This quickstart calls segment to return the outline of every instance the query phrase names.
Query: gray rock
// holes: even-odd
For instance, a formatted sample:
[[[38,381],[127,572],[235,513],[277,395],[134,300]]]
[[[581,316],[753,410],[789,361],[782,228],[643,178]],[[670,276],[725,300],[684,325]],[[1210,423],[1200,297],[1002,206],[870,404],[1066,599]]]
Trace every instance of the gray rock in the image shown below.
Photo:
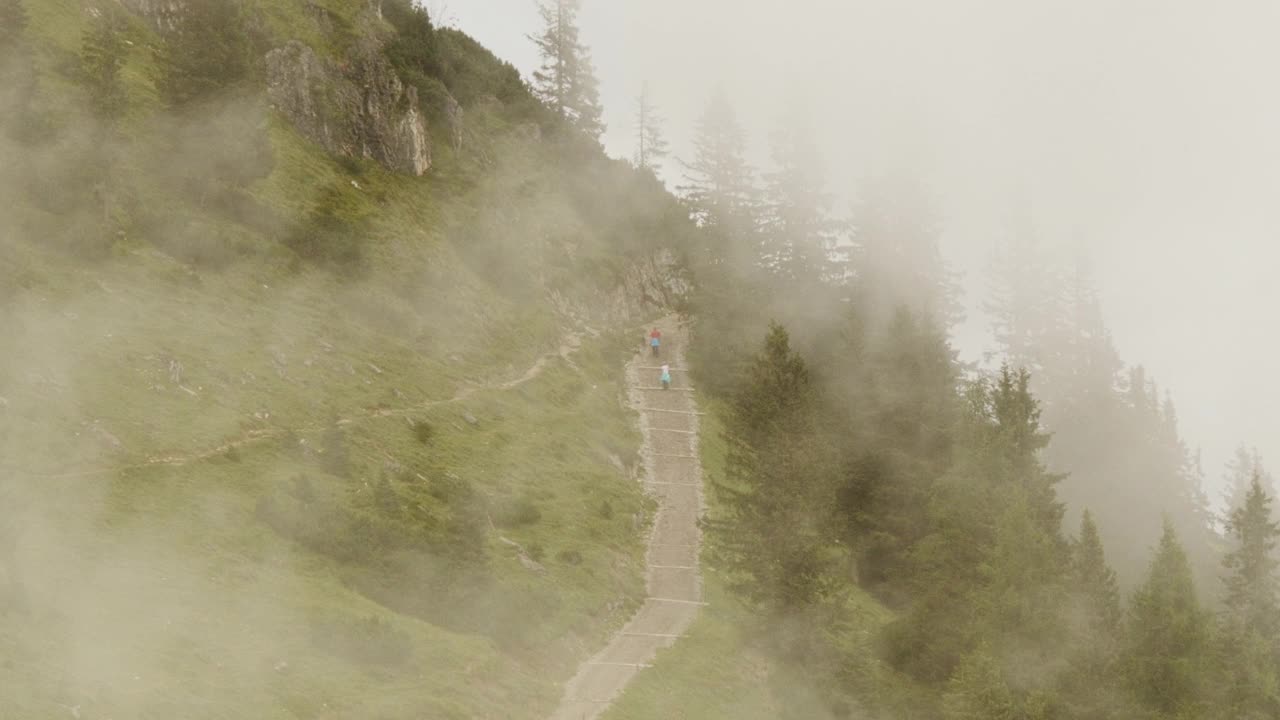
[[[304,136],[321,145],[333,154],[372,159],[394,171],[419,176],[425,174],[432,165],[430,140],[415,88],[404,85],[382,53],[379,41],[367,37],[356,43],[341,67],[323,59],[309,47],[297,41],[271,51],[266,58],[268,96],[271,102]]]

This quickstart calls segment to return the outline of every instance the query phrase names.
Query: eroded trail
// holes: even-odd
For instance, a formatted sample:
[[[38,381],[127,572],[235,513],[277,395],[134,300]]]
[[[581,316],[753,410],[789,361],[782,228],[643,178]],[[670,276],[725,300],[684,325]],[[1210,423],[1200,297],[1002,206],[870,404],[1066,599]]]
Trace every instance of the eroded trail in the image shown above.
[[[646,557],[647,597],[640,609],[601,651],[584,663],[566,687],[564,698],[551,720],[590,720],[600,716],[639,672],[650,664],[659,649],[672,645],[686,632],[703,604],[699,557],[701,540],[698,520],[703,511],[702,476],[698,450],[698,415],[689,385],[684,356],[686,336],[673,317],[659,323],[665,343],[661,359],[654,359],[647,351],[636,356],[627,367],[630,401],[640,414],[645,489],[659,502]],[[661,389],[659,364],[669,362],[673,381],[670,391]]]
[[[160,466],[183,466],[211,459],[256,443],[280,438],[288,431],[308,433],[323,431],[328,425],[317,424],[309,426],[292,428],[276,427],[248,431],[238,438],[226,441],[216,446],[182,454],[152,455],[139,462],[117,465],[63,470],[55,472],[40,472],[0,466],[0,470],[8,470],[18,476],[39,479],[63,479],[107,475],[124,471]],[[514,379],[481,381],[464,384],[452,397],[398,408],[382,408],[366,410],[358,414],[337,419],[337,425],[345,426],[376,418],[395,417],[407,417],[432,408],[464,401],[479,392],[512,390],[537,379],[552,361],[559,359],[572,364],[572,356],[581,347],[582,339],[577,332],[567,331],[561,336],[558,349],[538,357],[528,369]]]

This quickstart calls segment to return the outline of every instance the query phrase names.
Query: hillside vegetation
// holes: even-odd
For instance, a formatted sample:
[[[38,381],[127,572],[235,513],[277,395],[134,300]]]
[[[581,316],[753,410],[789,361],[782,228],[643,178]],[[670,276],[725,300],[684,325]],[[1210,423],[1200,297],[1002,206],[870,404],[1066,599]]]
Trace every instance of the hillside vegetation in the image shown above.
[[[575,663],[629,612],[643,592],[641,539],[650,508],[634,481],[639,440],[623,390],[622,366],[639,342],[638,326],[673,300],[680,285],[670,248],[689,227],[683,212],[652,177],[605,158],[592,143],[560,128],[508,67],[460,32],[437,29],[405,0],[359,0],[154,3],[4,0],[3,64],[5,113],[0,178],[0,396],[0,692],[6,717],[93,717],[418,718],[537,717],[554,704]],[[315,126],[281,94],[268,55],[284,47],[311,58]],[[368,116],[343,117],[355,80],[383,89],[355,102]],[[432,166],[420,174],[396,161],[426,151]]]

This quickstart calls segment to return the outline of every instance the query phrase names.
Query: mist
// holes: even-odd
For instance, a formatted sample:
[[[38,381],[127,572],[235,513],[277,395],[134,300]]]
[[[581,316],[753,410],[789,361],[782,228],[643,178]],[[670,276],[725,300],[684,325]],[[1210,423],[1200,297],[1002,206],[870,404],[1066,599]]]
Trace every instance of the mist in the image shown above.
[[[602,717],[852,718],[1104,717],[1173,717],[1184,708],[1271,708],[1268,678],[1280,678],[1280,611],[1271,506],[1280,377],[1269,371],[1280,178],[1280,100],[1267,95],[1280,10],[1255,2],[1225,10],[1166,4],[874,1],[562,0],[556,13],[532,0],[0,0],[0,129],[0,518],[0,716],[360,718]],[[636,100],[645,87],[672,149],[652,165],[636,158]],[[1171,694],[1159,638],[1172,635],[1199,675]],[[560,78],[534,74],[559,52]]]
[[[993,349],[982,303],[989,291],[988,266],[996,244],[1016,232],[1030,232],[1054,253],[1091,264],[1118,350],[1128,364],[1142,364],[1175,399],[1187,442],[1202,448],[1212,498],[1224,463],[1237,445],[1257,446],[1265,458],[1280,455],[1271,409],[1280,401],[1280,381],[1269,369],[1276,348],[1265,332],[1280,293],[1271,277],[1278,216],[1273,199],[1280,187],[1280,100],[1267,91],[1280,55],[1272,40],[1280,21],[1275,5],[1253,1],[1224,8],[1186,2],[1073,3],[803,2],[615,0],[583,3],[583,38],[597,63],[608,127],[604,140],[611,155],[631,157],[635,96],[645,81],[666,121],[674,155],[662,170],[669,185],[679,186],[694,122],[715,89],[728,94],[750,136],[758,166],[768,167],[768,134],[796,105],[807,108],[824,153],[833,192],[851,202],[867,181],[887,174],[907,173],[925,183],[941,211],[944,256],[963,276],[967,320],[956,330],[955,341],[964,358],[976,362]],[[533,6],[524,0],[473,0],[446,5],[448,16],[528,73],[537,61],[524,33],[537,22]]]

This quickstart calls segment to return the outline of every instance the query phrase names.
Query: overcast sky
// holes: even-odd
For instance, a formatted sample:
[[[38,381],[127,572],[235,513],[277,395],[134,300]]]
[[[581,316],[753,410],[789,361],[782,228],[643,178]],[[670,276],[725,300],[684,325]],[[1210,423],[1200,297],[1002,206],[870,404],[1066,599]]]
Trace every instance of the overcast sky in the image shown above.
[[[763,159],[766,134],[789,105],[803,102],[818,120],[817,134],[827,152],[834,191],[853,198],[862,179],[890,171],[910,171],[931,186],[948,224],[943,251],[966,276],[967,305],[981,302],[992,244],[1015,215],[1029,216],[1046,242],[1089,256],[1101,287],[1108,320],[1125,361],[1143,364],[1176,397],[1188,443],[1202,446],[1212,481],[1232,447],[1242,442],[1257,446],[1280,470],[1280,434],[1274,413],[1280,405],[1280,380],[1274,331],[1280,306],[1276,245],[1280,220],[1280,4],[1242,0],[1224,4],[1170,0],[839,0],[583,0],[583,39],[593,50],[606,107],[606,147],[613,155],[630,156],[633,98],[646,80],[666,116],[675,153],[687,156],[690,129],[712,88],[723,88],[733,99]],[[527,73],[537,61],[526,35],[538,26],[534,0],[427,0],[445,6],[454,24]],[[973,309],[956,340],[969,359],[990,348],[984,319]]]

